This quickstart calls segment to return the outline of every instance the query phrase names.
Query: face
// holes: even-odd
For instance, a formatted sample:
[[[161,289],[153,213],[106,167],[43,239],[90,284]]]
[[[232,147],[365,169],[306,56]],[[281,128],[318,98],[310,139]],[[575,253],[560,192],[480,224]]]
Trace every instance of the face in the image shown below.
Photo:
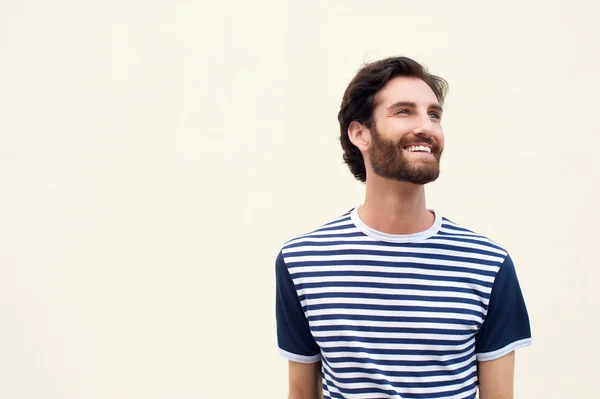
[[[426,83],[419,79],[404,77],[399,77],[390,81],[378,94],[375,108],[373,113],[374,125],[371,131],[371,145],[369,151],[368,158],[374,172],[381,177],[422,185],[436,180],[440,172],[439,164],[444,145],[444,138],[441,123],[442,110],[436,96]]]

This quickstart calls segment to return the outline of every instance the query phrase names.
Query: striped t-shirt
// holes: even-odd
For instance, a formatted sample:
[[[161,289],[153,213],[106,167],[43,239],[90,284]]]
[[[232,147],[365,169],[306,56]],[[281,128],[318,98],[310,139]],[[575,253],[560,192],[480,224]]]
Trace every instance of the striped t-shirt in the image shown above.
[[[511,257],[505,249],[487,238],[452,222],[435,211],[435,223],[425,232],[406,235],[391,235],[371,229],[360,220],[357,207],[311,233],[294,238],[284,245],[276,259],[276,311],[278,344],[281,355],[292,361],[308,363],[321,361],[324,398],[475,398],[477,387],[477,362],[496,359],[514,350],[531,344],[531,334],[528,314]]]

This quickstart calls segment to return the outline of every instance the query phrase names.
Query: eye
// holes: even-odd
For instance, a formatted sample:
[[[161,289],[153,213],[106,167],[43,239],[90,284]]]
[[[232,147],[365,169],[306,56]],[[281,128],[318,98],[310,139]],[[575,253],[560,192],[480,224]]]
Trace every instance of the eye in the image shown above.
[[[397,111],[396,110],[395,115],[405,115],[409,114],[409,110],[407,109],[401,109]]]
[[[441,120],[441,115],[437,112],[430,112],[429,115],[431,118],[439,120],[440,118]]]

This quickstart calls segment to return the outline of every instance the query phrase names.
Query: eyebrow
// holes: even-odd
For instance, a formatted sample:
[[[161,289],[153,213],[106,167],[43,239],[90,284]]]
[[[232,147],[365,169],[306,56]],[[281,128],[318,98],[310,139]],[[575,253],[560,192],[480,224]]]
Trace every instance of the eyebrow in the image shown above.
[[[392,110],[392,109],[404,106],[411,107],[415,108],[417,106],[416,103],[412,102],[403,101],[399,101],[395,103],[388,107],[388,110]],[[441,112],[443,112],[443,109],[441,105],[437,104],[430,104],[428,108],[439,110]]]

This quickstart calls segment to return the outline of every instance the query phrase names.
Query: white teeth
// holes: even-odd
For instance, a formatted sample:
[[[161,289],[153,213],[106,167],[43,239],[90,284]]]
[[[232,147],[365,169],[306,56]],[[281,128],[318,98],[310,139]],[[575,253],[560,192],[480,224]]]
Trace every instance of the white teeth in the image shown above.
[[[429,147],[425,146],[411,146],[406,149],[410,152],[424,152],[431,153],[431,149]]]

